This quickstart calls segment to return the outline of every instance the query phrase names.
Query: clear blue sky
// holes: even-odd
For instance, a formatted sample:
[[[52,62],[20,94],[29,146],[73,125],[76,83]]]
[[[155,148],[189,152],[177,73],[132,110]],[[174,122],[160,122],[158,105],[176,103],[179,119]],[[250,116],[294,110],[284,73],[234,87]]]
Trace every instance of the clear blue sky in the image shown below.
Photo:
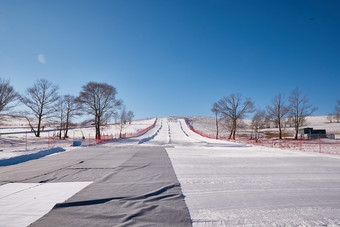
[[[255,102],[257,107],[264,108],[277,93],[284,92],[288,96],[297,85],[319,109],[314,115],[326,115],[334,110],[336,100],[340,98],[340,1],[287,0],[277,1],[233,0],[190,1],[182,0],[133,0],[86,1],[82,0],[32,1],[0,0],[0,77],[10,79],[12,85],[21,93],[38,78],[44,78],[59,85],[61,94],[78,95],[81,87],[90,81],[105,82],[116,87],[119,98],[123,99],[127,107],[135,112],[136,118],[159,116],[181,115],[212,116],[210,110],[213,102],[232,93],[241,93],[245,97],[251,97]]]

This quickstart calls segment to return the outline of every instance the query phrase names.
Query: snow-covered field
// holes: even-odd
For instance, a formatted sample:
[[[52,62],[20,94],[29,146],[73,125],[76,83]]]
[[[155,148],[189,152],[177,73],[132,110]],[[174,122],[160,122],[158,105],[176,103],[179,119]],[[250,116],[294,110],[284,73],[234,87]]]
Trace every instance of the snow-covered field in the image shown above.
[[[308,152],[302,152],[298,150],[288,150],[243,144],[201,137],[190,130],[183,119],[171,118],[159,118],[154,128],[138,137],[106,143],[104,147],[131,146],[163,146],[167,151],[180,184],[194,226],[340,226],[340,156]]]
[[[306,124],[302,128],[306,127],[310,127],[316,129],[326,129],[327,134],[335,134],[336,139],[340,139],[340,123],[329,123],[327,116],[311,116],[306,118]],[[215,118],[211,117],[188,117],[190,124],[197,130],[203,132],[207,134],[214,135],[216,134]],[[243,119],[244,127],[239,129],[239,134],[246,134],[250,132],[251,120],[247,119]],[[283,127],[283,133],[288,135],[289,137],[293,137],[294,133],[294,127]],[[221,136],[226,136],[228,132],[227,131],[221,122],[219,125],[219,132]],[[274,133],[278,134],[278,128],[266,128],[259,131],[261,132]]]
[[[257,147],[243,147],[231,146],[222,148],[217,147],[213,148],[183,148],[167,149],[183,191],[185,198],[194,226],[340,226],[340,221],[339,215],[340,211],[339,205],[340,197],[339,160],[335,160],[293,152]],[[324,167],[325,163],[329,163],[328,168]]]
[[[161,145],[165,146],[179,180],[194,226],[340,226],[340,221],[340,164],[340,157],[335,155],[328,155],[310,152],[294,151],[235,143],[204,138],[192,132],[186,125],[183,119],[171,119],[160,119],[154,130],[150,133],[149,140],[144,140],[143,145]],[[124,143],[137,143],[137,141],[129,140]]]
[[[68,134],[69,138],[60,140],[56,135],[59,131],[54,131],[56,127],[51,124],[54,122],[47,122],[42,132],[40,137],[36,137],[30,130],[27,124],[27,120],[20,117],[6,116],[2,116],[0,124],[0,160],[18,156],[29,155],[44,151],[49,152],[46,150],[55,151],[55,147],[63,148],[63,150],[68,150],[73,149],[71,146],[75,140],[80,141],[84,144],[93,143],[95,136],[95,130],[94,126],[78,126],[70,129]],[[155,118],[150,119],[133,121],[132,123],[125,126],[122,133],[133,134],[148,127],[154,123]],[[102,133],[117,138],[119,135],[119,129],[118,125],[110,124],[109,125],[102,127]]]

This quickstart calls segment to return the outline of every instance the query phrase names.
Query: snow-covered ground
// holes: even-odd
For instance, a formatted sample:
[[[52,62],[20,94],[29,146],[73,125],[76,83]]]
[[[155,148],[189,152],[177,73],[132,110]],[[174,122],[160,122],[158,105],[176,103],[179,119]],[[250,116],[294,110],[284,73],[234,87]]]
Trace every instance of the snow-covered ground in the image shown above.
[[[29,225],[50,211],[56,203],[63,202],[93,182],[63,182],[61,183],[10,183],[0,187],[0,226],[27,226]]]
[[[165,147],[171,160],[182,189],[194,226],[340,226],[340,221],[339,215],[340,211],[340,156],[332,155],[264,147],[215,140],[202,137],[192,132],[186,125],[183,119],[163,118],[158,121],[155,128],[148,133],[144,139],[125,140],[121,142],[125,144],[160,145]]]
[[[133,145],[142,146],[163,146],[167,151],[181,186],[194,226],[340,226],[340,157],[336,155],[331,155],[308,152],[301,152],[297,150],[287,150],[242,144],[205,138],[196,134],[189,129],[183,119],[171,118],[162,118],[157,120],[155,127],[138,137],[106,143],[104,147],[129,146]]]
[[[217,147],[211,148],[183,148],[167,149],[177,176],[181,184],[183,192],[194,226],[336,226],[340,225],[339,213],[340,213],[339,201],[340,196],[339,161],[300,153],[255,147],[243,147],[231,146],[222,148]],[[326,162],[329,166],[325,168]]]
[[[306,118],[306,124],[302,128],[306,127],[310,127],[316,129],[326,129],[327,134],[335,134],[336,139],[340,139],[340,123],[329,123],[327,116],[311,116]],[[188,117],[190,124],[197,130],[210,135],[216,135],[216,127],[215,118],[211,117]],[[244,119],[243,121],[245,128],[239,128],[239,134],[246,134],[250,132],[251,119]],[[283,133],[289,136],[289,137],[293,137],[294,133],[294,127],[283,127]],[[266,128],[259,131],[261,132],[274,133],[278,134],[278,128]],[[219,125],[219,133],[224,136],[228,133],[221,121]]]
[[[284,139],[280,140],[278,138],[278,128],[269,128],[261,129],[260,132],[262,135],[266,134],[267,136],[260,136],[261,140],[250,140],[251,136],[253,133],[249,126],[252,122],[249,120],[243,120],[243,127],[238,130],[238,136],[236,138],[239,143],[254,144],[261,146],[273,147],[294,150],[334,154],[340,155],[340,123],[329,123],[326,117],[315,116],[307,118],[307,122],[305,127],[311,127],[315,129],[326,129],[328,134],[335,134],[335,139],[330,139],[304,140],[302,141],[293,139],[294,132],[294,128],[283,128],[283,135]],[[210,117],[189,117],[189,122],[194,128],[196,130],[206,135],[213,135],[214,138],[216,132],[215,119]],[[219,125],[219,137],[223,139],[227,138],[228,133],[222,123]]]
[[[62,140],[55,136],[57,132],[54,126],[47,126],[52,124],[52,122],[48,122],[38,139],[30,130],[25,119],[20,117],[6,116],[1,116],[2,120],[0,123],[0,160],[7,159],[19,156],[34,157],[32,156],[27,156],[39,153],[51,154],[56,152],[60,152],[60,148],[64,151],[74,149],[71,146],[75,140],[82,141],[83,144],[93,143],[95,136],[95,130],[94,126],[88,126],[82,127],[80,126],[70,129],[68,134],[70,138]],[[125,126],[122,133],[129,133],[133,134],[148,127],[154,123],[155,118],[150,119],[133,121],[132,123]],[[102,128],[102,133],[108,135],[118,138],[119,134],[119,129],[117,125],[110,124]]]

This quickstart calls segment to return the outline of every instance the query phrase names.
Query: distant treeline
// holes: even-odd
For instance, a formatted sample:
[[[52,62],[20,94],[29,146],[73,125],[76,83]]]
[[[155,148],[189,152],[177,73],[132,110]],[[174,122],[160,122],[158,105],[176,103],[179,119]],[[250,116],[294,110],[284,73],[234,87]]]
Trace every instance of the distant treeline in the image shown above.
[[[246,98],[243,102],[241,94],[232,94],[219,100],[213,104],[211,111],[215,114],[216,122],[216,137],[219,137],[219,124],[221,123],[230,132],[229,139],[235,139],[236,132],[242,122],[242,119],[246,117],[248,113],[254,113],[251,125],[256,134],[260,129],[273,123],[279,128],[279,138],[282,139],[282,129],[283,125],[288,123],[291,126],[295,128],[295,134],[294,138],[297,139],[298,137],[299,128],[305,124],[306,117],[311,115],[318,109],[309,102],[307,95],[302,94],[299,88],[295,88],[291,93],[287,101],[284,94],[278,94],[272,99],[271,104],[267,106],[265,110],[256,109],[253,101],[249,98]],[[328,120],[331,122],[340,122],[340,98],[335,106],[335,112],[328,115]],[[288,118],[288,122],[284,119]]]
[[[19,111],[18,115],[25,117],[31,129],[35,136],[39,137],[43,126],[42,122],[53,119],[58,121],[59,138],[68,138],[68,130],[71,125],[73,120],[78,116],[85,115],[92,117],[84,122],[94,125],[96,130],[96,138],[100,137],[101,133],[101,127],[112,118],[119,122],[118,127],[121,133],[127,122],[131,123],[135,113],[126,110],[122,100],[116,99],[117,90],[111,85],[104,83],[90,82],[83,86],[82,89],[77,97],[70,95],[58,95],[59,87],[44,79],[39,79],[30,87],[26,89],[25,93],[20,94],[11,86],[9,81],[0,78],[0,113],[11,111],[20,103],[24,104],[28,109],[25,111]],[[33,123],[31,119],[35,119],[37,123]]]

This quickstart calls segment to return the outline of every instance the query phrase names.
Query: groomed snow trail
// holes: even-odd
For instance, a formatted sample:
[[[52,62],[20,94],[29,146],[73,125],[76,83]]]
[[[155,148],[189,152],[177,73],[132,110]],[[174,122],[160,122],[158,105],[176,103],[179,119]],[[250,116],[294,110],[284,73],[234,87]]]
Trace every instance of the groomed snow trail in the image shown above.
[[[238,144],[204,138],[191,131],[186,125],[183,119],[169,118],[163,118],[158,121],[154,130],[147,133],[144,137],[152,137],[141,145],[161,145],[165,146],[179,180],[194,226],[328,226],[340,226],[340,160],[335,158],[317,154],[312,154]],[[131,140],[124,143],[135,142]],[[135,140],[140,141],[142,137]]]
[[[114,220],[117,225],[127,226],[132,224],[138,226],[148,223],[155,226],[182,226],[191,224],[186,205],[189,210],[193,226],[340,226],[340,159],[321,154],[298,152],[245,145],[204,138],[189,130],[183,119],[171,118],[160,118],[153,129],[138,137],[105,143],[100,145],[63,152],[16,165],[0,167],[0,185],[3,196],[1,206],[3,213],[0,219],[5,221],[10,218],[4,214],[12,205],[11,198],[20,202],[21,195],[39,207],[45,199],[37,200],[34,195],[45,187],[51,187],[53,183],[68,183],[60,185],[66,189],[78,181],[85,186],[89,182],[94,182],[84,189],[72,196],[77,190],[70,194],[71,198],[63,202],[67,197],[54,200],[47,196],[46,211],[34,214],[36,219],[48,210],[53,204],[58,203],[51,211],[36,222],[34,226],[45,226],[63,222],[77,226],[85,221],[85,225],[98,226],[106,226]],[[8,215],[20,215],[23,209],[23,218],[28,217],[30,207],[26,206]],[[18,194],[8,195],[6,187],[18,186]],[[21,226],[32,222],[23,220],[13,226]],[[56,188],[47,191],[41,190],[52,196]],[[26,191],[27,183],[32,189]],[[181,193],[185,196],[185,205]],[[7,183],[20,183],[17,185]]]

